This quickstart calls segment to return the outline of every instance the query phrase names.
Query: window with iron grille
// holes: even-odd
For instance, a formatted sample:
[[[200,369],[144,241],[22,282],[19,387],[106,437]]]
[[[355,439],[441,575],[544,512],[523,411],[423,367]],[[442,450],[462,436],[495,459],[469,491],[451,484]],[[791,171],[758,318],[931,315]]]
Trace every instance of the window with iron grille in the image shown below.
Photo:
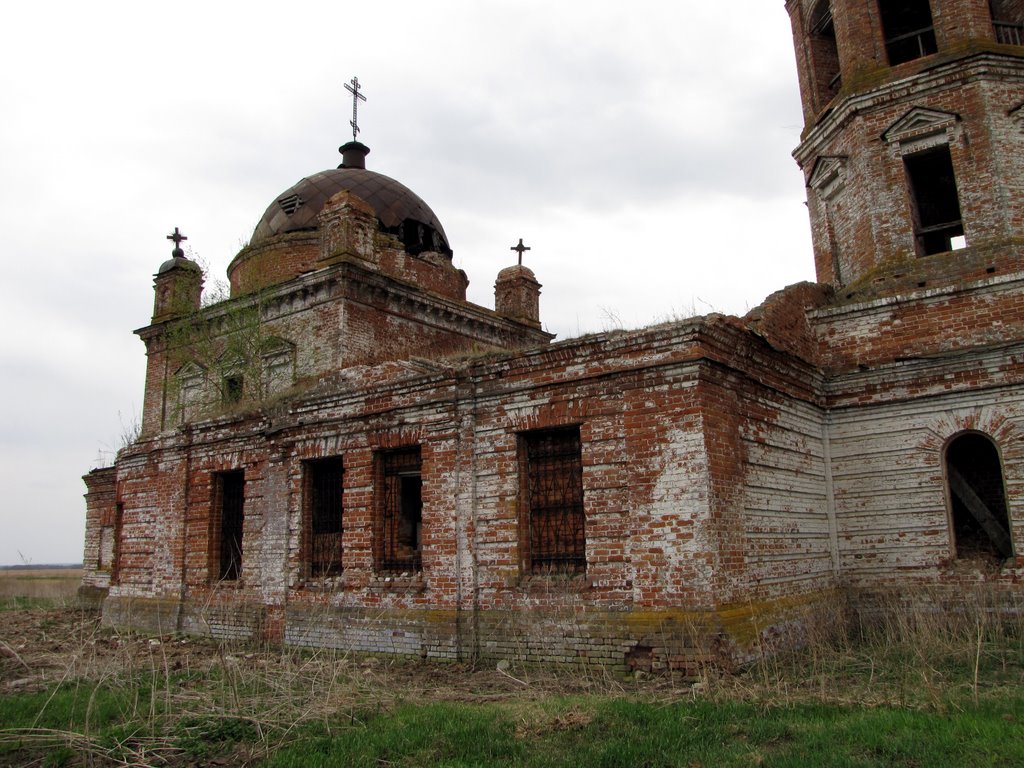
[[[244,470],[217,473],[214,477],[214,507],[211,555],[212,561],[211,572],[216,574],[217,579],[223,581],[237,580],[241,574],[243,545],[244,501]]]
[[[524,511],[523,527],[524,566],[535,572],[582,573],[586,568],[586,550],[580,432],[578,426],[523,433],[520,438],[521,488]]]
[[[415,447],[383,451],[377,455],[377,481],[378,513],[375,554],[378,570],[403,572],[421,570],[422,487],[420,447]]]
[[[343,526],[342,522],[343,508],[342,503],[343,475],[342,458],[336,457],[305,462],[306,528],[307,532],[306,549],[310,575],[314,577],[336,575],[342,572],[342,544]]]

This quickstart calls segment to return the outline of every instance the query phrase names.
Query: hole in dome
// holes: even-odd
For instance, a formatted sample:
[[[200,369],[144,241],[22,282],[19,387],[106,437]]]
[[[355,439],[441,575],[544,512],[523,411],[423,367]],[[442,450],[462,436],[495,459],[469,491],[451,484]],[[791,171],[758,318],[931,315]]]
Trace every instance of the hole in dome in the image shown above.
[[[298,194],[293,194],[278,200],[278,203],[286,215],[291,216],[297,209],[303,205],[304,201]]]

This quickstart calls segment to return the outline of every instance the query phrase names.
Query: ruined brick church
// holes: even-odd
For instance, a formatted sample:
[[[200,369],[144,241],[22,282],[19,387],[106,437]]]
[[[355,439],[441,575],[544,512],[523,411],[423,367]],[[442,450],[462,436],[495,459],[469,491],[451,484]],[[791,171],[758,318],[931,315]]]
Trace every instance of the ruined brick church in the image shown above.
[[[703,660],[740,661],[841,602],[855,606],[881,591],[982,590],[998,604],[1021,606],[1024,547],[1024,0],[788,0],[806,126],[794,155],[806,178],[817,282],[784,287],[744,317],[709,315],[645,328],[556,341],[542,329],[538,280],[529,268],[514,263],[496,276],[494,310],[470,303],[441,221],[415,192],[366,166],[368,149],[356,141],[344,145],[342,165],[304,178],[275,198],[229,269],[230,299],[202,307],[200,271],[178,246],[156,274],[153,320],[137,332],[147,351],[142,435],[108,467],[88,473],[84,595],[99,603],[107,625],[261,638],[291,644],[451,659],[502,658],[686,669]]]

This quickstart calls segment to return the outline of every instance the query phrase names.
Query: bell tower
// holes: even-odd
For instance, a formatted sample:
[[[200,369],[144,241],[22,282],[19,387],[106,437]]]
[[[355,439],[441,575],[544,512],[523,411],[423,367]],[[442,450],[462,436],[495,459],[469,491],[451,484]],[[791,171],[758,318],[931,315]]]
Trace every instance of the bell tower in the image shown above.
[[[891,292],[948,285],[1024,268],[1024,0],[788,0],[796,53],[805,124],[801,142],[794,155],[805,175],[818,280],[851,296],[860,291]]]

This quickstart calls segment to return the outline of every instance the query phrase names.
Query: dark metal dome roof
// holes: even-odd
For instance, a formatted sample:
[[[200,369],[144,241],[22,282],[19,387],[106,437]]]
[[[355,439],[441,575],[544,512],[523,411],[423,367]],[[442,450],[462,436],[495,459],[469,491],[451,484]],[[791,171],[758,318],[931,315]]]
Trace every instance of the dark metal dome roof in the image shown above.
[[[364,168],[341,167],[321,172],[303,179],[280,195],[267,209],[254,231],[249,245],[256,245],[277,234],[315,229],[317,225],[316,218],[329,198],[343,189],[359,197],[372,207],[375,212],[381,229],[399,237],[411,253],[432,250],[451,255],[446,235],[437,217],[422,199],[398,181]]]

